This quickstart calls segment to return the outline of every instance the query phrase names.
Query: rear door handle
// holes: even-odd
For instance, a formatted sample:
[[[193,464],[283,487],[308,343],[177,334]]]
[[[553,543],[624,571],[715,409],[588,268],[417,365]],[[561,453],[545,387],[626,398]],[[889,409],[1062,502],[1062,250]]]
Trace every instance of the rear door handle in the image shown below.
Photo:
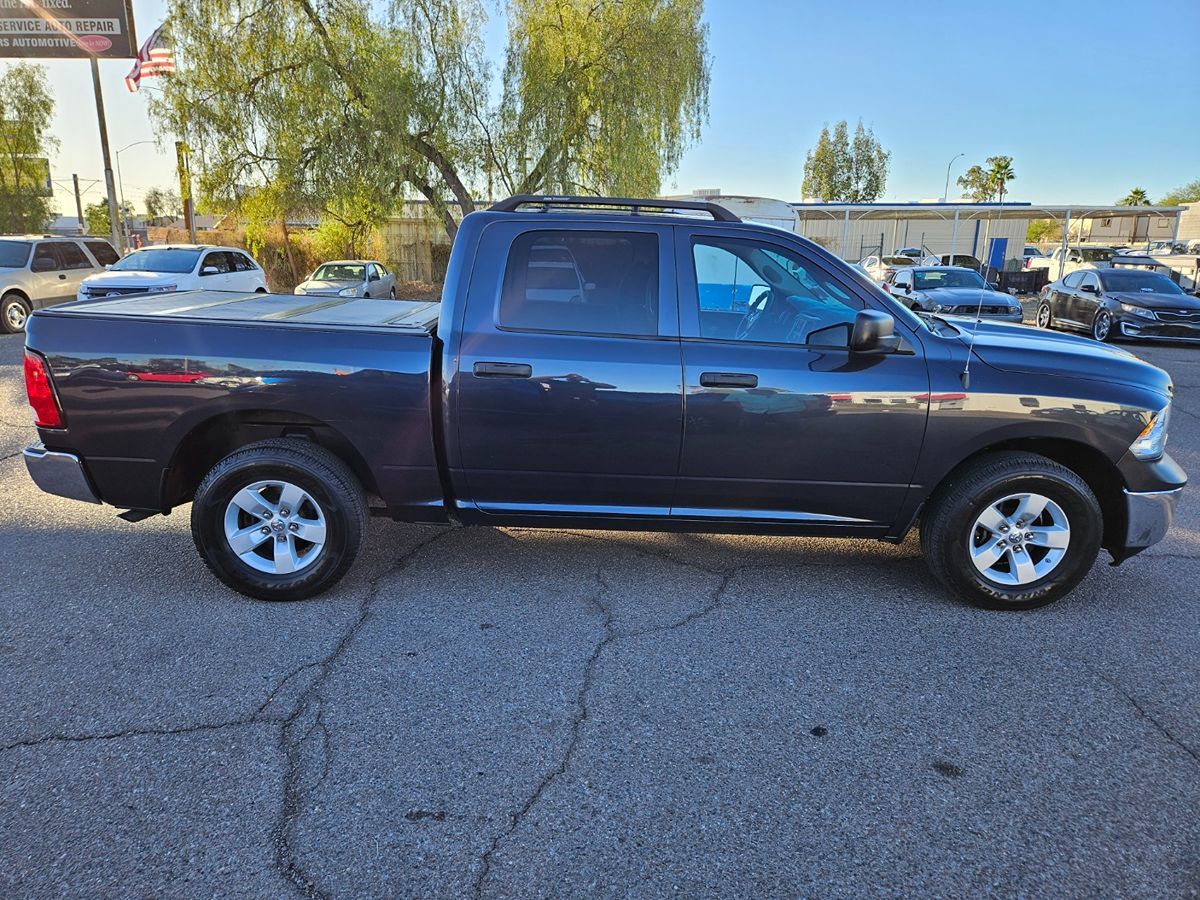
[[[700,377],[700,384],[705,387],[755,388],[758,384],[758,379],[756,375],[739,373],[715,372],[703,372]]]
[[[532,366],[528,364],[505,362],[475,362],[473,368],[474,376],[481,377],[506,378],[529,378],[532,374]]]

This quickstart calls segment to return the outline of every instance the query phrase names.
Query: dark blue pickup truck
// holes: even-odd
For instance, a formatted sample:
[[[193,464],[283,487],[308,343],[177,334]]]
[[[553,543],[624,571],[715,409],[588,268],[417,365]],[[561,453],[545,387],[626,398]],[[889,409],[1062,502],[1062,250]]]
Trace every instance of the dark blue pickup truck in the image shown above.
[[[411,522],[853,536],[900,541],[916,523],[930,568],[956,595],[988,607],[1023,608],[1048,603],[1073,589],[1105,547],[1117,563],[1163,538],[1187,477],[1164,452],[1172,391],[1168,375],[1117,348],[1020,326],[914,314],[823,248],[788,232],[741,221],[715,204],[622,199],[518,197],[466,217],[455,240],[441,303],[202,292],[129,296],[38,310],[27,327],[26,379],[41,438],[25,455],[32,478],[48,492],[149,514],[190,502],[194,541],[213,573],[238,591],[265,599],[299,599],[334,585],[354,560],[371,513]]]

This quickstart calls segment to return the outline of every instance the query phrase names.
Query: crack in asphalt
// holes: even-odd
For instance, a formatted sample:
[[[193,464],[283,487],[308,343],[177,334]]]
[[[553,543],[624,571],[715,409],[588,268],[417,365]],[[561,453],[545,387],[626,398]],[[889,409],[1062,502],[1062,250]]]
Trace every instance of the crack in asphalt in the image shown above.
[[[575,712],[569,727],[567,744],[557,764],[545,772],[521,806],[510,814],[508,825],[494,836],[481,857],[472,892],[475,900],[482,897],[485,885],[492,869],[492,862],[502,843],[512,836],[556,780],[567,772],[577,753],[584,727],[591,714],[590,700],[594,686],[596,669],[606,649],[622,640],[684,628],[718,611],[723,605],[724,596],[732,580],[741,572],[756,567],[741,565],[715,570],[679,560],[665,554],[654,553],[625,543],[566,531],[558,531],[553,533],[589,538],[598,542],[621,547],[641,555],[663,559],[677,565],[694,569],[719,579],[705,603],[671,623],[630,632],[620,632],[617,628],[617,617],[611,606],[602,602],[612,587],[598,568],[594,576],[602,588],[589,602],[601,615],[603,633],[583,665],[583,673],[575,702]]]
[[[1196,763],[1200,763],[1200,753],[1174,734],[1154,716],[1132,695],[1119,684],[1106,676],[1098,675],[1102,680],[1106,682],[1121,696],[1166,739],[1189,755]]]
[[[297,858],[292,842],[292,832],[303,811],[307,794],[321,785],[328,776],[331,763],[331,737],[324,719],[322,688],[325,682],[371,616],[372,608],[385,581],[405,571],[417,554],[437,541],[453,533],[455,529],[447,529],[415,544],[385,570],[370,580],[356,616],[333,647],[323,658],[307,665],[318,670],[316,676],[297,699],[290,712],[280,720],[279,746],[285,760],[286,769],[283,781],[283,795],[278,818],[272,830],[272,843],[275,849],[274,866],[277,872],[303,896],[322,900],[330,896],[307,872]],[[314,733],[320,733],[322,762],[320,774],[310,786],[306,786],[307,766],[303,751]]]
[[[295,676],[317,664],[309,661],[293,669],[283,676],[268,693],[266,698],[251,713],[231,719],[215,722],[200,722],[176,726],[144,727],[135,727],[105,732],[78,734],[52,734],[20,739],[0,746],[0,753],[20,748],[29,748],[56,743],[83,743],[116,740],[135,737],[166,737],[199,733],[264,724],[278,724],[283,721],[283,717],[266,715],[267,710],[276,697]]]

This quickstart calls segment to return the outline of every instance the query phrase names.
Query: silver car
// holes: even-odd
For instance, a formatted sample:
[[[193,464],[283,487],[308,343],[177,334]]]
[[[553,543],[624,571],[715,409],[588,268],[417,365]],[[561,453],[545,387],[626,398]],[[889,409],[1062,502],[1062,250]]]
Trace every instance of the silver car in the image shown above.
[[[99,272],[119,260],[119,256],[106,239],[91,237],[0,236],[0,332],[13,333],[22,332],[32,310],[74,299],[83,279]]]
[[[312,275],[295,288],[295,294],[396,299],[396,283],[394,274],[378,261],[343,260],[327,262],[320,265]]]

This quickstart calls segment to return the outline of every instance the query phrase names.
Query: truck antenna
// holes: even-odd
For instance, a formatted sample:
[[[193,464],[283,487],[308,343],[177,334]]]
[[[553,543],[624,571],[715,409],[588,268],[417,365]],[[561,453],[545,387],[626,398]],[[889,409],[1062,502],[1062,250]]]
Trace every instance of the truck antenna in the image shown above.
[[[982,318],[982,308],[985,291],[987,287],[986,275],[981,273],[984,283],[979,290],[975,322],[972,330],[963,371],[960,374],[960,381],[964,392],[969,390],[970,384],[970,365],[975,341]],[[993,220],[993,212],[998,211],[1002,220],[1003,196],[1003,190],[1001,185],[1000,199],[997,207],[993,210],[989,210],[988,223],[988,234]],[[983,266],[984,274],[989,269],[986,261]],[[990,255],[991,247],[986,248]],[[951,263],[953,266],[954,260],[952,255]]]

